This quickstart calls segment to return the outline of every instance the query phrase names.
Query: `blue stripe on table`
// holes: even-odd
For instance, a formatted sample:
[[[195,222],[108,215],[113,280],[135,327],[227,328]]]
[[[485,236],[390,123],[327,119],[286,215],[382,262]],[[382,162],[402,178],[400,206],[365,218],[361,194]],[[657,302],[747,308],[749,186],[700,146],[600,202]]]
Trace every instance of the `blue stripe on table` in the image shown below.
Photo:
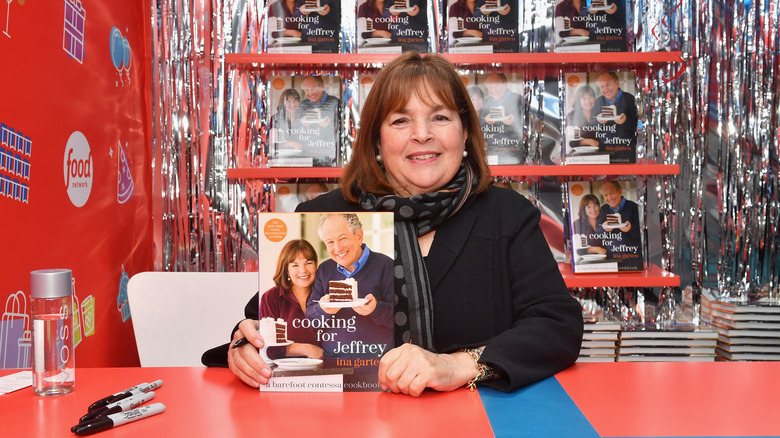
[[[478,388],[480,396],[496,437],[524,437],[601,438],[556,379],[552,377],[509,394],[482,387]]]

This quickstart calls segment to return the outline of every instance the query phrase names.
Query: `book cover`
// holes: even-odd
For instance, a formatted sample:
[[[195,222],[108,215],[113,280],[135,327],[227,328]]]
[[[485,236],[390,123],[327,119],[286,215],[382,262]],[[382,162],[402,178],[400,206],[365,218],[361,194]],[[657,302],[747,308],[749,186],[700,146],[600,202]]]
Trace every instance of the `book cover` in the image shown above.
[[[341,15],[341,2],[336,0],[275,0],[270,2],[267,11],[266,52],[271,53],[339,53],[341,49]]]
[[[555,0],[553,29],[554,37],[554,52],[627,52],[627,17],[626,0]]]
[[[571,244],[572,272],[577,273],[639,271],[644,270],[644,261],[641,234],[642,217],[638,210],[636,184],[634,180],[605,180],[603,181],[571,181],[566,183]]]
[[[293,167],[333,167],[339,165],[339,151],[341,100],[341,77],[333,75],[325,76],[278,76],[271,79],[269,84],[270,110],[271,115],[268,127],[268,157],[270,166]]]
[[[358,53],[400,53],[408,51],[415,51],[421,53],[429,52],[431,47],[430,28],[431,21],[429,16],[430,4],[428,0],[357,0],[357,29]]]
[[[294,212],[297,206],[302,202],[310,200],[319,195],[335,189],[338,185],[337,183],[326,183],[322,181],[315,181],[306,183],[278,183],[274,184],[274,199],[273,212]]]
[[[266,344],[260,353],[272,367],[272,376],[267,385],[261,385],[260,391],[332,392],[355,391],[379,391],[377,372],[380,359],[393,345],[394,315],[393,258],[393,213],[274,213],[258,213],[258,278],[260,291],[271,291],[285,245],[294,240],[306,240],[314,249],[318,261],[304,317],[285,319],[269,305],[260,305],[260,331]],[[341,260],[333,251],[345,251],[348,246],[350,254],[360,255],[361,265],[347,274],[339,269]],[[289,352],[301,350],[289,347],[298,341],[323,350],[322,357],[290,356]],[[298,263],[299,253],[291,265]],[[293,266],[287,272],[294,272]]]
[[[504,0],[477,0],[473,2],[466,0],[448,0],[440,4],[445,8],[441,16],[446,17],[446,25],[448,48],[449,53],[515,53],[519,51],[518,25],[518,3]]]
[[[635,97],[636,89],[634,72],[629,71],[606,71],[589,73],[565,73],[564,108],[564,140],[561,148],[565,164],[588,164],[637,163],[637,128],[639,121],[639,113]]]
[[[489,165],[506,165],[521,164],[525,162],[526,156],[524,133],[525,116],[523,75],[519,73],[498,72],[483,74],[468,74],[462,76],[473,105],[479,116],[480,122],[487,147],[487,160]]]

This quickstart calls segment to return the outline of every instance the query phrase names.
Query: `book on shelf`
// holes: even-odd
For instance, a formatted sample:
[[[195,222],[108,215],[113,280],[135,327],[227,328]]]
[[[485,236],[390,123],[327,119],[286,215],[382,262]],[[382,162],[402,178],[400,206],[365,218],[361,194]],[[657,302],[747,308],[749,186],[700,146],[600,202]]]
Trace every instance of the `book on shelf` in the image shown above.
[[[275,76],[269,81],[270,117],[267,136],[269,165],[280,167],[334,167],[339,165],[340,124],[342,83],[340,77],[335,75],[323,75],[321,76]]]
[[[748,361],[780,361],[780,354],[763,353],[745,352],[731,352],[723,350],[719,348],[716,350],[718,356],[723,358],[727,360]]]
[[[587,332],[587,331],[583,333],[583,341],[591,340],[598,341],[596,340],[602,341],[606,340],[613,341],[617,341],[619,337],[619,331],[597,331]]]
[[[612,341],[606,340],[583,340],[581,346],[583,349],[598,348],[610,348],[614,350],[617,346],[617,344],[613,339]]]
[[[718,341],[720,343],[732,345],[759,345],[780,346],[780,336],[776,337],[762,337],[740,336],[732,336],[732,337],[721,334],[719,334]]]
[[[759,353],[780,354],[780,345],[752,345],[732,344],[724,342],[718,342],[717,346],[718,349],[733,353]]]
[[[610,355],[588,356],[582,356],[582,355],[577,358],[576,363],[601,362],[616,362],[616,355]]]
[[[657,355],[618,355],[616,361],[619,362],[710,362],[715,361],[716,356],[715,354],[707,355],[686,355],[664,354],[659,354]]]
[[[273,211],[278,213],[281,212],[294,212],[297,206],[302,202],[310,200],[319,195],[335,189],[339,184],[333,183],[327,183],[320,181],[314,181],[307,183],[278,183],[274,184],[274,202]]]
[[[570,243],[572,266],[572,272],[577,273],[639,271],[644,269],[644,261],[641,239],[641,226],[642,219],[637,202],[636,181],[628,179],[611,181],[570,181],[566,183],[570,232]]]
[[[772,338],[780,338],[780,330],[767,330],[736,328],[729,328],[716,325],[712,325],[712,328],[716,330],[722,336],[731,338],[742,337]]]
[[[586,320],[584,323],[584,331],[620,331],[622,326],[619,321],[611,320],[606,320],[590,321]]]
[[[433,21],[429,15],[431,4],[429,0],[391,0],[380,3],[370,0],[357,0],[357,53],[393,53],[398,54],[409,51],[424,53],[431,51],[432,43],[430,26]]]
[[[767,322],[775,322],[780,323],[780,313],[752,312],[732,312],[721,310],[717,308],[711,308],[706,311],[707,316],[714,320],[743,321],[752,321],[756,322],[760,321]]]
[[[709,324],[717,328],[734,329],[770,330],[780,331],[780,322],[751,321],[735,320],[731,320],[717,317],[713,317]]]
[[[305,313],[298,317],[292,313],[280,314],[271,301],[260,300],[260,331],[266,344],[260,353],[271,366],[272,374],[267,385],[260,385],[260,391],[331,392],[358,391],[380,391],[377,374],[380,358],[393,346],[394,318],[393,261],[394,245],[393,213],[362,212],[354,214],[359,222],[356,245],[364,244],[371,251],[362,267],[348,276],[337,268],[337,262],[329,257],[326,246],[319,234],[321,220],[326,213],[278,213],[258,212],[258,284],[261,291],[281,294],[280,301],[285,299],[284,291],[276,292],[277,265],[294,257],[288,270],[299,269],[292,265],[314,261],[316,269]],[[317,260],[311,260],[305,241],[312,246],[308,249],[317,255]],[[287,244],[303,246],[303,250],[290,249]],[[346,225],[345,219],[325,217],[325,221],[341,220]],[[324,239],[332,238],[325,234]]]
[[[627,13],[626,0],[581,0],[579,10],[572,0],[555,0],[555,7],[553,15],[554,52],[627,52]]]
[[[445,19],[448,53],[516,53],[519,49],[518,27],[518,3],[504,0],[478,0],[473,7],[460,0],[449,0],[440,2],[444,10],[442,14]]]
[[[266,12],[267,31],[265,41],[267,53],[339,53],[342,49],[342,20],[341,2],[337,0],[315,0],[297,1],[292,8],[287,7],[288,2],[278,0],[269,2]]]
[[[616,355],[617,347],[607,347],[605,348],[581,348],[580,352],[580,356],[587,355]]]
[[[657,347],[659,346],[649,347],[638,346],[630,347],[624,347],[622,344],[618,350],[619,355],[641,354],[646,355],[666,354],[683,355],[714,355],[716,346],[702,347],[674,346],[666,347]]]
[[[718,343],[716,336],[709,338],[695,339],[683,338],[673,339],[663,338],[659,339],[653,338],[623,338],[620,343],[621,347],[651,347],[655,346],[686,347],[715,347]]]
[[[658,324],[645,324],[625,327],[621,332],[621,339],[645,338],[666,339],[718,339],[718,331],[697,325],[691,324],[672,324],[668,325]]]
[[[524,82],[522,73],[504,72],[493,72],[485,74],[467,74],[462,76],[472,103],[479,116],[480,123],[486,143],[487,160],[489,165],[512,165],[525,163],[526,155],[524,133]]]
[[[701,301],[701,307],[736,314],[741,313],[760,314],[780,314],[780,300],[767,297],[763,297],[756,299],[737,299],[724,296],[712,288],[702,288]]]
[[[637,128],[639,120],[639,112],[635,97],[636,92],[635,73],[631,71],[602,71],[600,72],[571,72],[564,75],[565,85],[563,101],[564,109],[564,130],[561,151],[564,158],[564,164],[632,164],[637,162]]]

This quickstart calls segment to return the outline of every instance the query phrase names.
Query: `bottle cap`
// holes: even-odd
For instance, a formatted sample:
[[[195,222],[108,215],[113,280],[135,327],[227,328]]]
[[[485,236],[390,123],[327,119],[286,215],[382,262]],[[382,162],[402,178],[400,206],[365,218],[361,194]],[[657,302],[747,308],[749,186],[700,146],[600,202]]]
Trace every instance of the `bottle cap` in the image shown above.
[[[45,269],[31,271],[30,276],[31,298],[56,298],[72,296],[72,271],[69,269]]]

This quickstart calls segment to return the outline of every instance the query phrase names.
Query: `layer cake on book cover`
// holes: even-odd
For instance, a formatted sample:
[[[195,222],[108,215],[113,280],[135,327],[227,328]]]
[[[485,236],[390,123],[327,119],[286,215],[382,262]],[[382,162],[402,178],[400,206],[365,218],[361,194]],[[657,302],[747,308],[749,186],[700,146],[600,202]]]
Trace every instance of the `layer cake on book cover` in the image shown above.
[[[342,50],[341,43],[342,39],[341,2],[336,0],[312,0],[298,1],[290,8],[288,2],[281,0],[271,0],[267,9],[267,23],[266,48],[269,53],[338,53]]]
[[[409,51],[424,53],[431,51],[432,44],[430,27],[432,22],[429,15],[430,5],[428,0],[390,0],[386,1],[358,0],[357,16],[357,25],[358,53],[399,53]]]
[[[393,213],[271,213],[258,213],[258,273],[261,295],[259,314],[261,319],[259,330],[267,345],[260,353],[272,366],[272,376],[268,384],[260,387],[261,391],[331,392],[338,391],[379,391],[377,372],[380,358],[393,346],[394,289],[393,284]],[[347,236],[348,243],[361,250],[351,253],[360,256],[360,269],[345,270],[328,254],[334,235]],[[276,284],[278,266],[286,267],[294,290],[311,288],[304,313],[299,307],[300,302],[287,311],[286,318],[278,313],[288,307],[272,304],[298,299],[292,291],[285,291],[283,284]],[[351,226],[372,233],[353,232]],[[310,261],[314,262],[309,270],[301,269]],[[312,254],[299,248],[311,248]],[[346,240],[340,243],[344,248],[347,244]]]
[[[642,219],[636,199],[636,183],[632,180],[607,180],[603,181],[567,181],[568,214],[571,240],[570,244],[573,273],[639,271],[644,269],[644,253],[640,233]]]
[[[525,112],[523,75],[518,73],[502,72],[493,72],[486,74],[468,74],[462,76],[472,103],[479,116],[481,127],[486,143],[488,165],[503,165],[524,164],[526,157],[524,134]]]
[[[627,52],[627,15],[626,0],[555,0],[554,20],[553,22],[554,52]]]
[[[278,76],[271,79],[269,85],[270,95],[269,111],[271,115],[268,127],[268,161],[270,166],[295,167],[334,167],[339,165],[339,156],[341,105],[341,77],[328,75],[326,76]]]
[[[519,51],[518,23],[518,3],[501,0],[478,0],[472,5],[462,0],[448,0],[440,3],[443,9],[442,16],[446,18],[447,42],[449,53],[515,53]]]
[[[639,121],[639,113],[635,97],[635,73],[628,71],[606,71],[590,73],[573,72],[565,74],[564,115],[564,140],[561,146],[565,164],[625,164],[636,163],[637,155],[637,128]]]

